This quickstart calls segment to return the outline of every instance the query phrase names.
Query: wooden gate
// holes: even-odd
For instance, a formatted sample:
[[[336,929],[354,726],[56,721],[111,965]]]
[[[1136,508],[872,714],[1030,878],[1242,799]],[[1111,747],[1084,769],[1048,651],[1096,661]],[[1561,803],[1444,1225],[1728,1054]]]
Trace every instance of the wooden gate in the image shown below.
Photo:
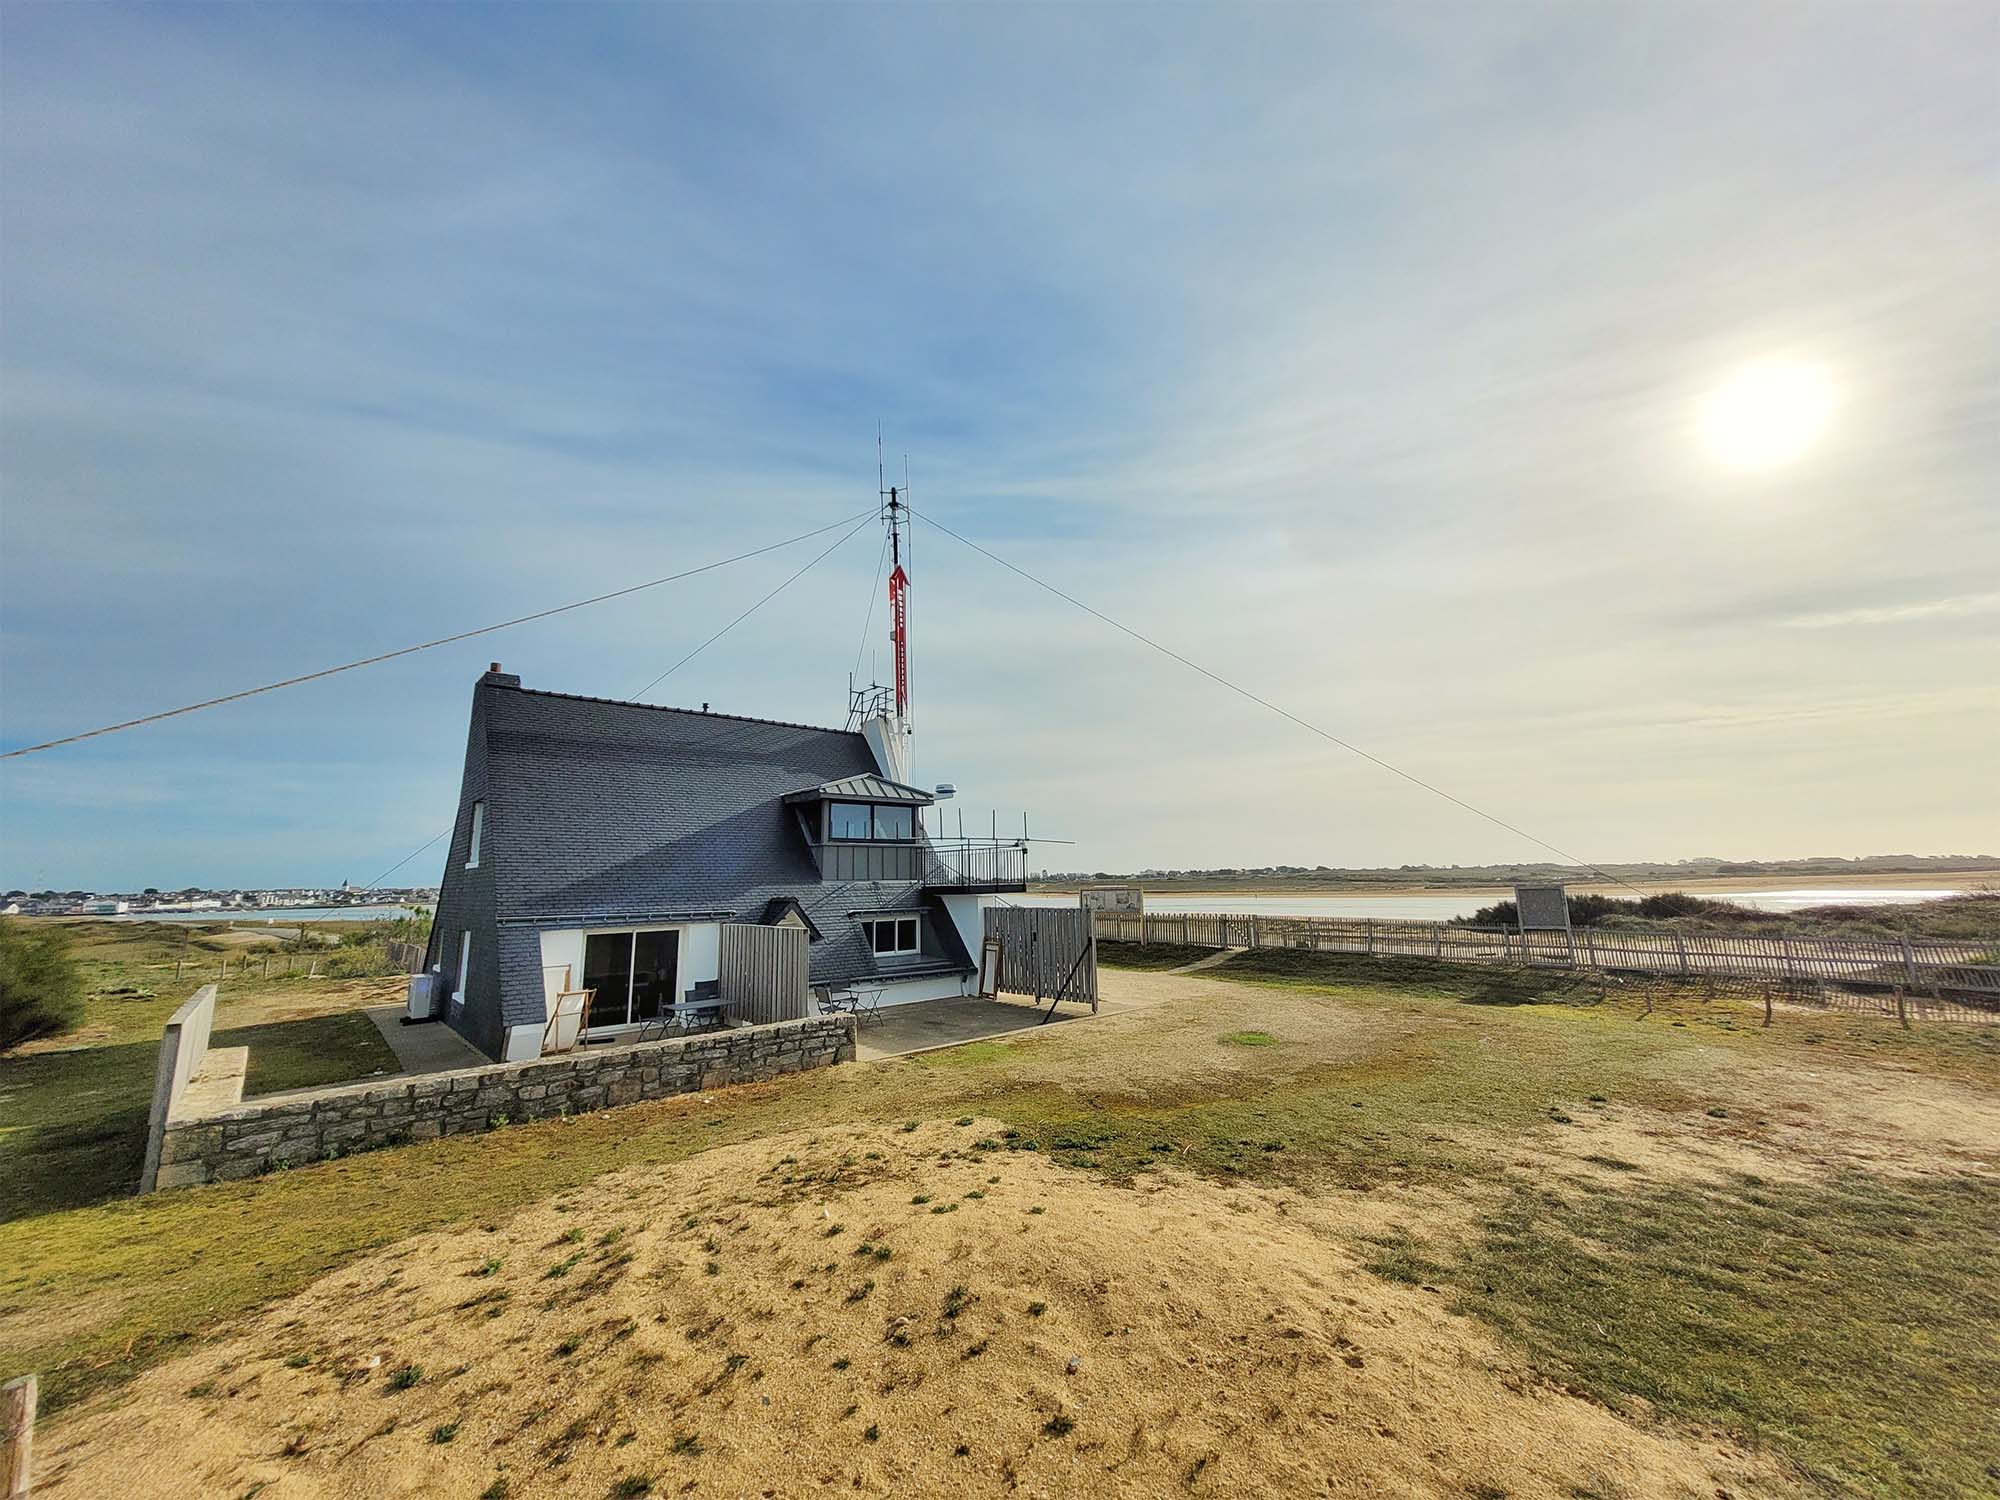
[[[1031,996],[1038,1002],[1061,1000],[1089,1004],[1094,1012],[1098,1007],[1098,973],[1093,914],[1079,909],[993,906],[984,911],[984,935],[987,946],[998,944],[996,990]]]

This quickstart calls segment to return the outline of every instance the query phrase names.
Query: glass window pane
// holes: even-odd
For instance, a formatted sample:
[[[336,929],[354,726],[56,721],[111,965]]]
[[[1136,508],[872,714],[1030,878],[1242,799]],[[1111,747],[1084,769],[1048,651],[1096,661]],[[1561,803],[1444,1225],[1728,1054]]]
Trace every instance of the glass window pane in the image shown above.
[[[874,811],[875,837],[879,839],[911,840],[914,836],[913,809],[907,806],[875,806]]]
[[[871,838],[870,807],[866,804],[833,802],[830,806],[830,837],[836,839],[867,839]]]
[[[895,923],[891,922],[875,922],[867,924],[871,930],[873,949],[877,954],[885,954],[893,951]]]
[[[676,1003],[678,931],[653,931],[637,933],[632,996],[632,1017],[634,1021],[656,1019],[664,1006]]]
[[[901,919],[898,924],[898,945],[901,950],[907,952],[917,951],[918,945],[918,922],[914,919]]]
[[[582,987],[596,992],[591,1004],[590,1019],[593,1026],[617,1025],[626,1022],[631,984],[632,933],[590,934],[586,939]]]

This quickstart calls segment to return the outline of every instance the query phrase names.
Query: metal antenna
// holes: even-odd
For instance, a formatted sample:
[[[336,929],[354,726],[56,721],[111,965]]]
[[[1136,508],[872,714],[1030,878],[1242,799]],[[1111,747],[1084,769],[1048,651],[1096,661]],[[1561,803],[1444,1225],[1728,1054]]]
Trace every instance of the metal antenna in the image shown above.
[[[894,703],[896,717],[907,733],[909,703],[907,609],[908,576],[903,565],[903,533],[908,520],[908,507],[902,491],[898,486],[887,486],[879,490],[881,514],[888,527],[890,572],[889,577],[889,598],[895,658]],[[881,438],[878,428],[878,484],[885,484]]]
[[[906,515],[911,513],[909,505],[909,461],[907,451],[904,455],[904,471],[903,504]],[[914,567],[914,540],[915,530],[913,522],[909,527],[908,554],[911,566]],[[907,604],[906,602],[905,633],[904,647],[905,657],[905,674],[907,679],[908,666],[907,623]],[[908,717],[908,704],[905,708],[906,720]],[[913,722],[909,726],[913,731]]]

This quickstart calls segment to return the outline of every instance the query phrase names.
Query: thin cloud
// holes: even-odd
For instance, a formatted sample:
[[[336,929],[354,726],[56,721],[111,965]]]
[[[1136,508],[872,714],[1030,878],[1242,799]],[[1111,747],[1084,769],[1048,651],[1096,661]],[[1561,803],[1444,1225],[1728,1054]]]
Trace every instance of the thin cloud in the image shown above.
[[[1900,624],[1923,620],[1968,617],[2000,612],[2000,591],[1953,596],[1899,605],[1850,609],[1797,616],[1780,622],[1784,627],[1798,629],[1830,629]]]
[[[15,745],[591,593],[768,541],[872,503],[878,421],[895,470],[908,450],[919,509],[1285,706],[1589,857],[1986,845],[1996,806],[1979,751],[2000,738],[2000,704],[1952,697],[1988,680],[2000,513],[1991,500],[2000,193],[1991,170],[1990,5],[1782,10],[1491,7],[1167,9],[800,9],[784,25],[729,9],[510,6],[501,29],[446,9],[286,6],[245,27],[201,8],[13,7],[1,56],[0,209],[0,714]],[[1075,838],[1077,865],[1468,862],[1525,852],[920,529],[913,572],[921,764],[984,808]],[[7,862],[63,885],[370,876],[435,832],[456,794],[469,684],[494,653],[536,686],[616,694],[655,675],[803,555],[416,660],[79,747],[63,782],[0,768]],[[863,536],[661,688],[665,700],[838,722],[867,604],[877,549]],[[1702,462],[1690,413],[1716,379],[1778,349],[1839,369],[1843,420],[1806,464],[1751,484]],[[175,804],[92,802],[91,784],[179,788]]]

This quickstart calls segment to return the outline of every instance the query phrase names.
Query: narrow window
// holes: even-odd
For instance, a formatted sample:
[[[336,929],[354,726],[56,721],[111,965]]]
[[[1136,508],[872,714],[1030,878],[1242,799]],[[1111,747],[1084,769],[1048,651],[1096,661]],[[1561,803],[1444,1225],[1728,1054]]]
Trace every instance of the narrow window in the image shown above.
[[[469,931],[462,932],[458,966],[457,984],[452,999],[453,1008],[463,1009],[465,1002],[471,951],[471,935]]]
[[[465,868],[475,868],[479,866],[483,828],[483,816],[484,806],[483,799],[473,802],[469,847]]]

